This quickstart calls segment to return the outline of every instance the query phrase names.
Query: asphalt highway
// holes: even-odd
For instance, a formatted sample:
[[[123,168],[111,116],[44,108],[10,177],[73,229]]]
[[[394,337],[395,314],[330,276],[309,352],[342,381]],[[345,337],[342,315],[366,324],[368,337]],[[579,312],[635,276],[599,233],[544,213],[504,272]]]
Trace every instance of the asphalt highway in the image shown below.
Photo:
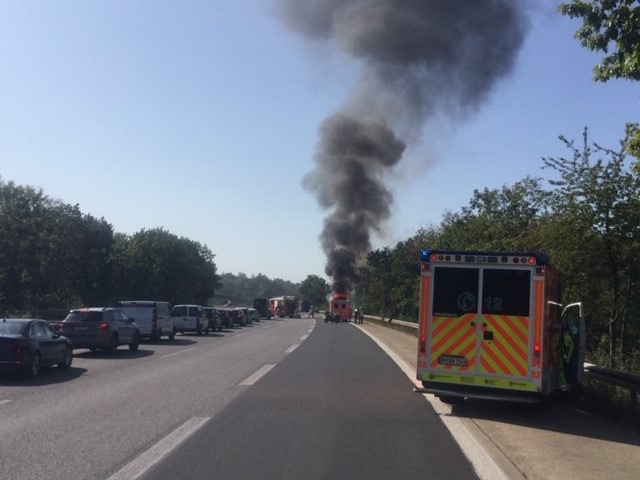
[[[470,479],[477,478],[471,465],[431,407],[422,397],[412,392],[412,384],[397,365],[363,332],[346,323],[336,324],[318,321],[310,334],[298,348],[240,395],[145,476],[145,480],[222,478],[227,480],[240,479],[365,479],[369,480],[397,478]],[[236,447],[231,451],[217,447],[229,443]]]
[[[582,411],[565,401],[553,401],[544,409],[487,402],[472,402],[451,408],[429,395],[414,394],[416,337],[370,320],[360,327],[352,324],[326,324],[317,318],[266,320],[252,326],[206,336],[186,335],[154,343],[144,342],[136,353],[121,347],[112,355],[77,350],[71,370],[46,369],[38,379],[0,375],[0,479],[105,479],[109,480],[218,478],[239,479],[428,478],[432,479],[535,480],[634,480],[640,477],[640,434],[591,412]]]

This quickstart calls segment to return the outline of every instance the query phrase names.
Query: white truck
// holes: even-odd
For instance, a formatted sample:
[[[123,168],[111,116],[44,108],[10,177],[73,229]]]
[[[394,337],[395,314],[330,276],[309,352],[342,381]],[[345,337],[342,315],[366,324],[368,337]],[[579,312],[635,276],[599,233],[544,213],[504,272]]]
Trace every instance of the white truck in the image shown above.
[[[155,341],[160,340],[162,336],[167,336],[169,340],[173,340],[177,331],[175,319],[171,314],[172,312],[171,306],[168,302],[158,301],[120,301],[118,305],[128,316],[134,319],[135,323],[139,326],[141,338],[148,338]]]

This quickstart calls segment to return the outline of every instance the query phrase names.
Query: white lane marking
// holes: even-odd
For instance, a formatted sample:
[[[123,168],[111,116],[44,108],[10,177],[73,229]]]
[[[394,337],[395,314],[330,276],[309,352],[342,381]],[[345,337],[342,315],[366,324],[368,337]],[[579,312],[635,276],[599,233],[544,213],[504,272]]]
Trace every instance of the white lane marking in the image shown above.
[[[139,478],[164,457],[166,456],[191,435],[201,428],[211,417],[193,417],[180,426],[121,469],[106,479],[109,480],[134,480]]]
[[[300,344],[294,344],[289,347],[289,348],[285,350],[285,353],[290,353],[294,351],[299,345]]]
[[[430,394],[421,394],[432,406],[463,451],[465,455],[472,464],[476,472],[481,480],[509,480],[507,476],[489,454],[469,431],[459,418],[450,415],[450,410],[434,396]],[[372,334],[361,327],[356,326],[367,335],[384,351],[385,351],[407,376],[418,388],[422,388],[421,384],[416,378],[416,372],[414,368],[407,363],[380,340]]]
[[[309,335],[307,334],[303,335],[300,339],[302,341],[306,339],[306,337],[307,339]]]
[[[196,347],[192,347],[190,348],[176,352],[169,354],[163,355],[159,358],[165,358],[180,354],[190,351],[195,350]]]
[[[9,403],[13,400],[8,399],[6,400],[0,400],[0,405]]]
[[[245,386],[253,385],[255,383],[261,378],[276,365],[274,364],[266,364],[241,382],[238,384]]]

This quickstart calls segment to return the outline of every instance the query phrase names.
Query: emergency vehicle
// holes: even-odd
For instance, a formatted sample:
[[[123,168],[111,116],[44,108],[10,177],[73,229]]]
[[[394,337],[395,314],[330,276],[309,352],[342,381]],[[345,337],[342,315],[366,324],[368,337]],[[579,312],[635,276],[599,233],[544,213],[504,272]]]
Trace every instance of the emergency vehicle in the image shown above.
[[[294,296],[280,296],[278,297],[273,297],[269,299],[269,309],[272,316],[283,318],[287,316],[291,318],[299,318],[300,316],[298,309],[298,299]]]
[[[544,253],[514,253],[441,250],[421,250],[420,298],[417,367],[417,378],[424,387],[416,390],[421,393],[432,393],[446,403],[458,403],[467,398],[474,398],[529,402],[541,402],[554,391],[577,386],[581,382],[585,350],[584,321],[581,303],[574,303],[563,308],[559,302],[560,291],[557,273]]]
[[[333,292],[329,304],[328,309],[330,313],[339,315],[341,320],[346,322],[351,320],[353,312],[352,303],[349,295],[348,294]]]

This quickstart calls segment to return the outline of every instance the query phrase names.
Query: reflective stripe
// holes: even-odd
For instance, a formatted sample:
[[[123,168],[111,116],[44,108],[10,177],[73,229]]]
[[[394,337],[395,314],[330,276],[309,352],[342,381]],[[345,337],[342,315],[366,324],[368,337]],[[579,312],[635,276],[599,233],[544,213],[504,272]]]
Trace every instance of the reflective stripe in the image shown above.
[[[516,375],[522,377],[526,377],[528,373],[528,367],[529,355],[527,341],[529,334],[529,317],[485,315],[483,319],[483,327],[485,331],[492,332],[493,336],[492,340],[482,340],[480,372],[500,375]]]

